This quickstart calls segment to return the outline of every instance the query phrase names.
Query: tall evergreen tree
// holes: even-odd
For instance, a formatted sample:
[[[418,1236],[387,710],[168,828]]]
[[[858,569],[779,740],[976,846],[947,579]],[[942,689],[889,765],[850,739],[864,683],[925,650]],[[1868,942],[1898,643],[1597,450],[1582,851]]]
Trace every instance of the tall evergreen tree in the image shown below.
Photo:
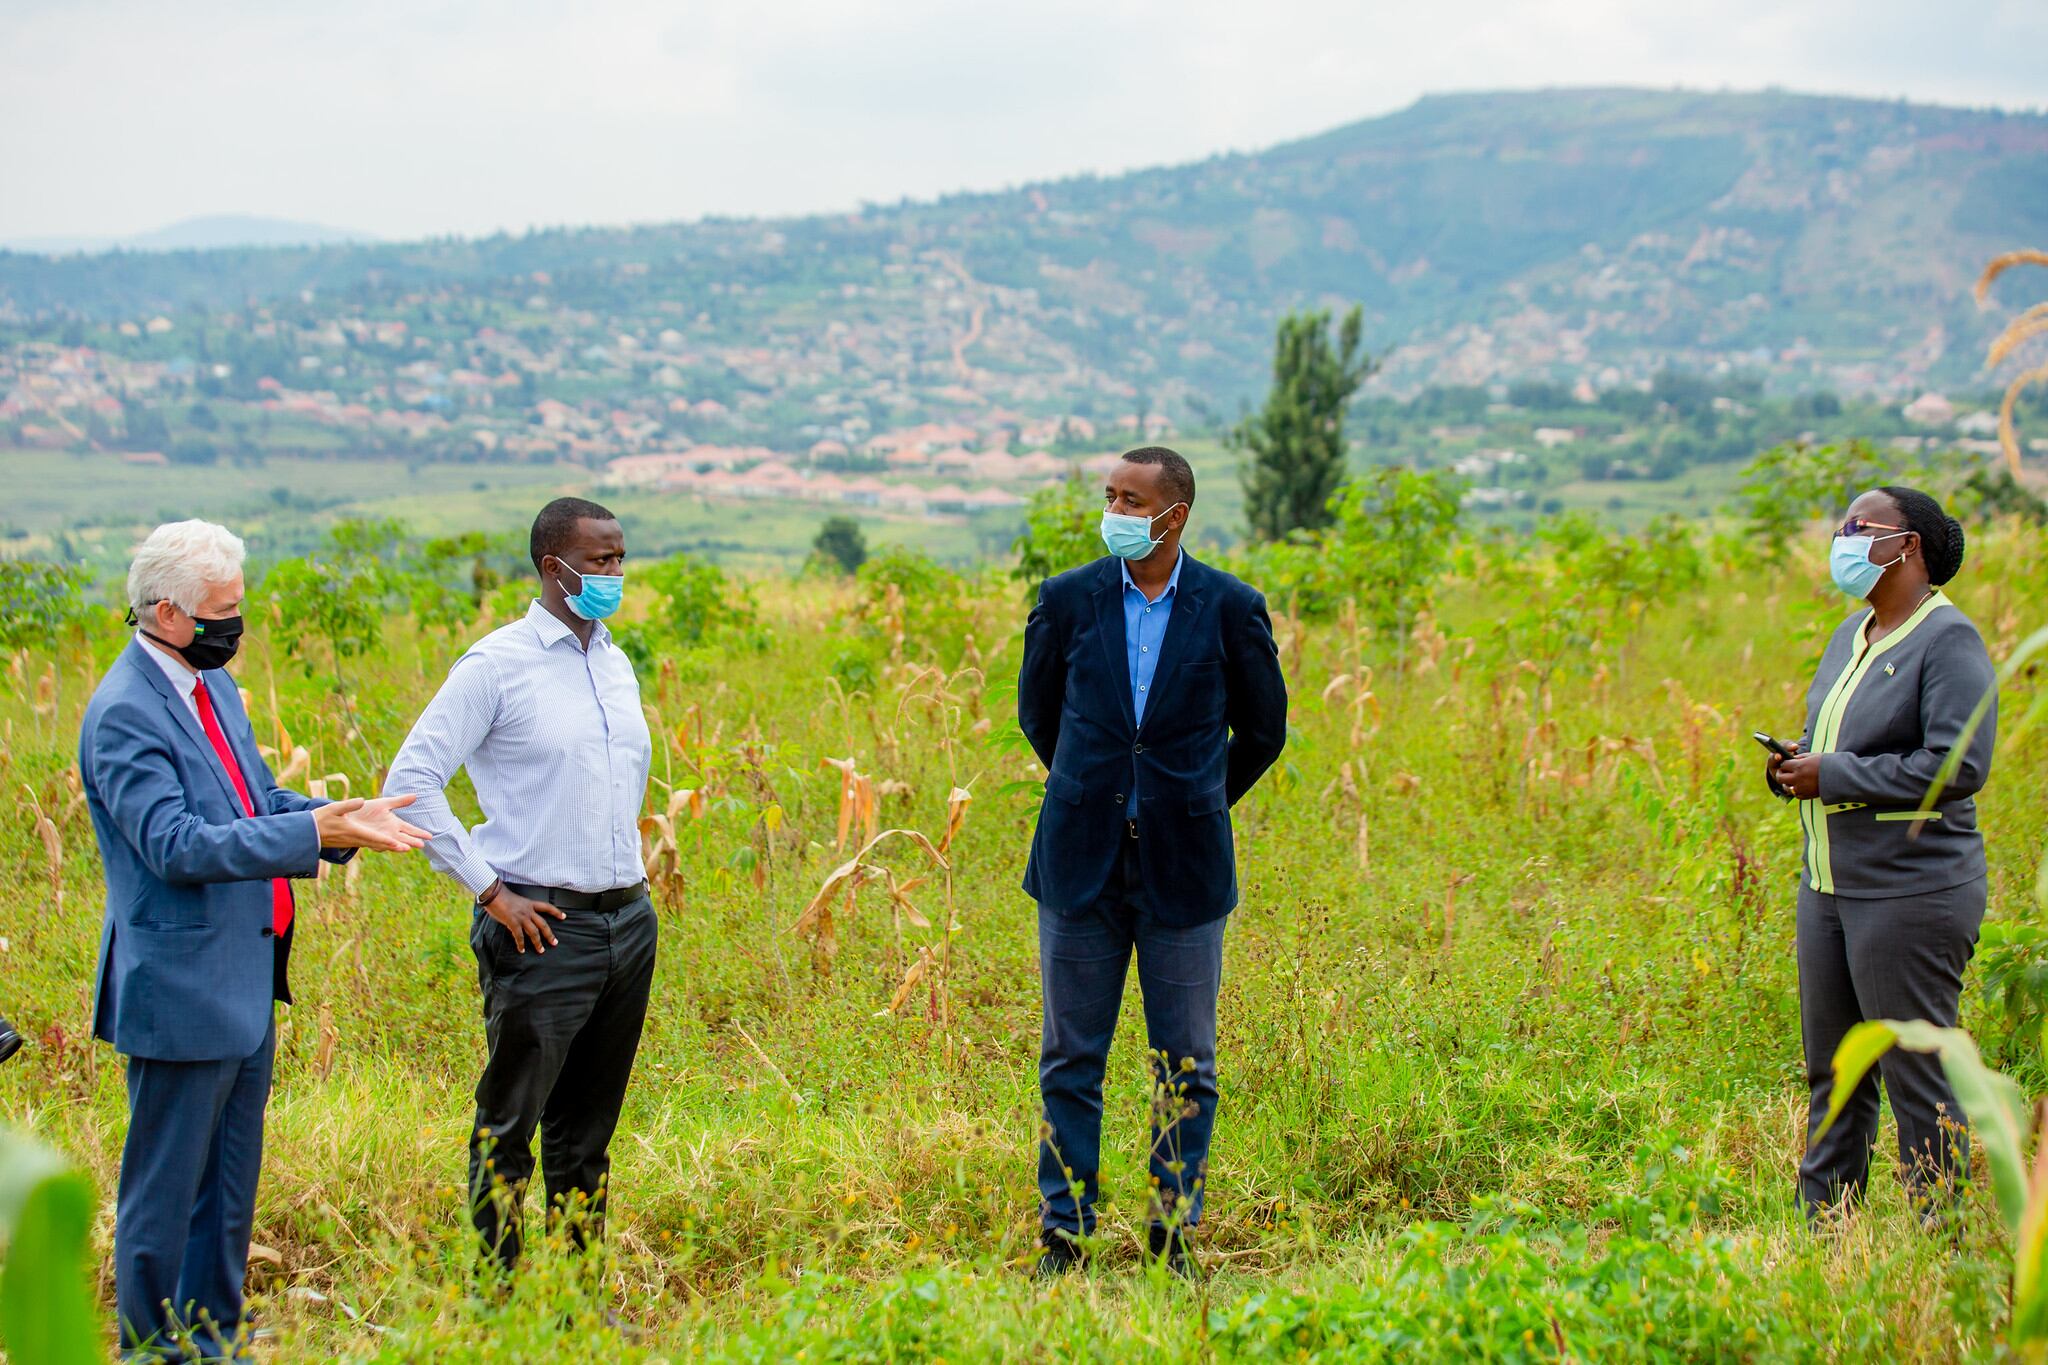
[[[1344,423],[1349,402],[1366,379],[1378,368],[1376,360],[1362,351],[1362,307],[1354,306],[1342,321],[1333,344],[1329,310],[1287,314],[1278,324],[1272,387],[1263,409],[1246,417],[1231,433],[1231,445],[1246,455],[1241,470],[1247,520],[1255,537],[1278,540],[1296,528],[1319,529],[1331,523],[1330,499],[1344,481],[1346,466]]]

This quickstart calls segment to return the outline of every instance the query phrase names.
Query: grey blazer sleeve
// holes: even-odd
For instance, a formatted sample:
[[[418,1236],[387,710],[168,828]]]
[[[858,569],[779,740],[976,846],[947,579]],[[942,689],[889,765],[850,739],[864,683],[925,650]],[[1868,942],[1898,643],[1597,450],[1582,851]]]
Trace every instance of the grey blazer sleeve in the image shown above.
[[[1989,694],[1994,698],[1984,719],[1970,739],[1956,773],[1934,802],[1938,805],[1972,797],[1982,788],[1989,773],[1996,728],[1996,675],[1980,637],[1972,627],[1950,631],[1930,649],[1923,665],[1920,701],[1921,747],[1911,752],[1862,755],[1838,752],[1821,756],[1819,784],[1823,803],[1856,802],[1887,806],[1918,806],[1929,792],[1977,706]]]

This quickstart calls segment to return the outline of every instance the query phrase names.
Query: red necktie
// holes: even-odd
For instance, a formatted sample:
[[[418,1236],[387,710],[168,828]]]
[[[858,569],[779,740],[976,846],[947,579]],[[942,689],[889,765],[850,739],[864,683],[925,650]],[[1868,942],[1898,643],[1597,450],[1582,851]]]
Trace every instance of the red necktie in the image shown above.
[[[245,815],[254,817],[255,810],[241,770],[228,744],[202,680],[195,680],[193,697],[202,727],[216,754],[226,771],[240,800]],[[273,879],[273,930],[281,938],[292,923],[294,912],[293,895],[287,879]]]

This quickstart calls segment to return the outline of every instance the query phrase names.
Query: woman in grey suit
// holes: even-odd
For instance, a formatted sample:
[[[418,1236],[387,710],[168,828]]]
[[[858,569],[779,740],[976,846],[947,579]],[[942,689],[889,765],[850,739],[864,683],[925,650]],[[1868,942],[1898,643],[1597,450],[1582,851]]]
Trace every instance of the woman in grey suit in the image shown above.
[[[1963,563],[1964,531],[1930,496],[1913,489],[1885,486],[1857,497],[1833,543],[1830,569],[1839,588],[1864,603],[1835,630],[1809,692],[1807,725],[1791,759],[1770,758],[1766,775],[1776,793],[1797,802],[1804,843],[1804,873],[1797,900],[1797,948],[1803,1041],[1811,1097],[1807,1152],[1799,1170],[1800,1195],[1810,1215],[1861,1199],[1878,1125],[1878,1072],[1866,1076],[1831,1130],[1814,1137],[1830,1106],[1833,1056],[1846,1033],[1861,1020],[1892,1018],[1955,1025],[1963,970],[1972,955],[1986,904],[1986,867],[1973,798],[1988,779],[1994,739],[1996,701],[1966,742],[1963,735],[1977,706],[1995,691],[1995,674],[1979,632],[1941,590]],[[1879,1065],[1899,1129],[1901,1173],[1913,1198],[1925,1202],[1968,1164],[1964,1116],[1935,1056],[1894,1048]],[[1917,814],[1932,788],[1946,777],[1929,813]],[[1944,769],[1959,746],[1961,760],[1952,773]]]

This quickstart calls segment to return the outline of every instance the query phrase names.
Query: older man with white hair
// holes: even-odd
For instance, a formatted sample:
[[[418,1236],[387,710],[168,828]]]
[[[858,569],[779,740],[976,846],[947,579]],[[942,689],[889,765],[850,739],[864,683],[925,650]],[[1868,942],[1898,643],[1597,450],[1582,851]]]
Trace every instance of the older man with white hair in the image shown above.
[[[340,863],[361,848],[401,851],[422,847],[427,836],[395,815],[410,795],[328,802],[279,788],[261,756],[228,664],[242,638],[243,542],[221,526],[192,519],[159,527],[138,548],[128,578],[129,609],[138,634],[104,676],[84,714],[78,762],[104,865],[107,895],[95,993],[95,1034],[126,1055],[130,1120],[119,1181],[115,1234],[117,1308],[122,1350],[129,1359],[211,1360],[244,1352],[243,1291],[275,1042],[272,1000],[290,1001],[286,969],[295,928],[291,878],[314,876],[321,858]]]

